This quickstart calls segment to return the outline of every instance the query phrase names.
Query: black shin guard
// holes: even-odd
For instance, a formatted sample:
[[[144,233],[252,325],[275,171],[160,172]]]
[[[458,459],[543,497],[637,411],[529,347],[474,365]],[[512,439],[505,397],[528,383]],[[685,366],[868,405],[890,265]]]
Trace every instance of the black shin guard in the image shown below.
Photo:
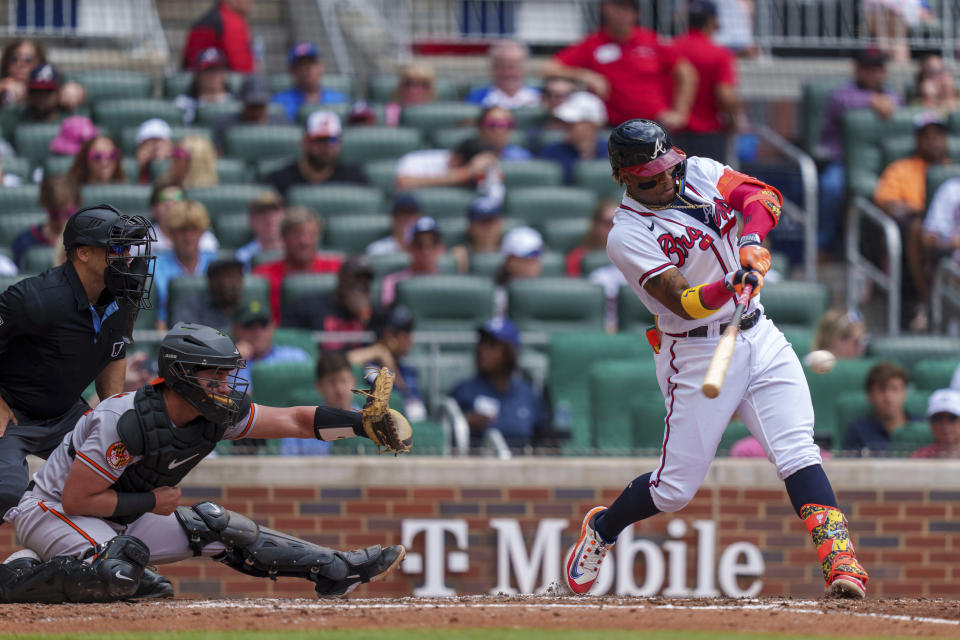
[[[99,548],[96,559],[91,565],[71,556],[59,556],[33,566],[0,565],[0,603],[22,603],[107,602],[125,599],[132,596],[137,589],[146,564],[149,559],[149,550],[140,540],[131,536],[117,536]]]
[[[362,550],[347,552],[336,551],[258,525],[243,515],[226,510],[212,502],[205,502],[189,507],[179,507],[176,512],[178,520],[184,528],[196,556],[209,542],[220,541],[226,550],[213,558],[236,570],[249,575],[274,579],[280,576],[305,578],[315,583],[317,593],[324,597],[333,597],[345,594],[357,585],[386,574],[398,565],[404,554],[403,546],[391,547],[385,550],[378,545]]]

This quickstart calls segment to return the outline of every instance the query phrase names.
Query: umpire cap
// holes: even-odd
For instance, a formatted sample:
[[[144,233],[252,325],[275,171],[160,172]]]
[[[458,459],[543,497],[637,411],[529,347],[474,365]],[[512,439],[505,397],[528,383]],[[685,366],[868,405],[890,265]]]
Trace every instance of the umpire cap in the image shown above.
[[[687,156],[679,148],[674,147],[669,133],[659,124],[653,121],[641,119],[633,119],[625,122],[616,127],[610,135],[608,145],[608,150],[611,167],[615,170],[623,170],[636,176],[654,176],[671,167],[685,162]]]

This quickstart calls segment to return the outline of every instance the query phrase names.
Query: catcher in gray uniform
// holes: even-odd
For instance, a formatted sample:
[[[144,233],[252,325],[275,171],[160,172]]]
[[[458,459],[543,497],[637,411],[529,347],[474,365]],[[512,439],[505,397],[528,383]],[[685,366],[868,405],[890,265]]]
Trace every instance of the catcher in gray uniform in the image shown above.
[[[346,411],[323,406],[280,408],[251,404],[246,394],[247,382],[236,375],[245,365],[230,337],[203,325],[178,323],[159,345],[159,379],[135,392],[113,395],[83,417],[39,470],[20,502],[15,524],[18,538],[33,554],[0,565],[0,602],[82,602],[107,601],[149,594],[155,597],[173,595],[168,582],[153,571],[144,575],[147,563],[169,563],[200,555],[209,556],[243,573],[274,579],[279,576],[301,577],[313,582],[319,597],[337,597],[361,583],[385,577],[399,565],[406,552],[400,544],[383,549],[378,545],[351,552],[336,551],[262,527],[246,517],[209,501],[181,507],[179,481],[223,439],[300,437],[330,440],[363,435],[395,453],[409,451],[413,434],[405,417],[387,407],[393,375],[382,368],[362,412]],[[141,580],[155,583],[144,590]]]

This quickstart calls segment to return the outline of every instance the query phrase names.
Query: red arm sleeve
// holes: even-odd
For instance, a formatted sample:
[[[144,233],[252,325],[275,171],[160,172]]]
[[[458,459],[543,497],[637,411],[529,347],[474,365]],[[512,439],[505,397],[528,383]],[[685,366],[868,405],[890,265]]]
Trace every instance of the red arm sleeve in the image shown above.
[[[745,174],[726,169],[717,186],[722,196],[735,209],[743,213],[744,225],[741,236],[756,232],[762,240],[770,230],[775,227],[779,219],[782,196],[776,188]]]

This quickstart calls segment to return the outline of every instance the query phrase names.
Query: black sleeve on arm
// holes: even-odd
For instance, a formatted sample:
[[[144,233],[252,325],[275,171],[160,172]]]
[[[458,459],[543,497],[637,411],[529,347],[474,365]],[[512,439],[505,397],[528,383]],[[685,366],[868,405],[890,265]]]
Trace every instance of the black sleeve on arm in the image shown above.
[[[317,407],[314,418],[314,434],[318,440],[330,440],[350,436],[344,431],[349,428],[355,436],[365,436],[360,413],[352,410],[344,410],[322,405]]]
[[[117,492],[117,504],[111,517],[136,516],[151,512],[156,505],[156,495],[152,492],[140,492],[136,493],[124,492]]]
[[[28,333],[25,329],[29,322],[24,322],[32,317],[32,323],[41,321],[33,314],[28,312],[23,287],[19,283],[10,287],[4,292],[0,294],[0,355],[4,354],[9,343],[18,336]]]

